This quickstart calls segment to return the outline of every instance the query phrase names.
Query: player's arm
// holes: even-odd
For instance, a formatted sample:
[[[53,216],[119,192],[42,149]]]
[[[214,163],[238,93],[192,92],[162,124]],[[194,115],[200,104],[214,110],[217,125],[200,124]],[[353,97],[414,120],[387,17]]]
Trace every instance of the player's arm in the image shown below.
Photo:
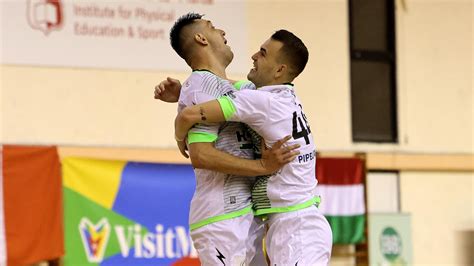
[[[205,142],[193,143],[189,145],[189,151],[192,164],[195,168],[207,169],[223,173],[244,176],[255,176],[272,174],[289,162],[290,162],[300,153],[294,150],[300,145],[284,146],[282,145],[292,137],[288,136],[274,144],[272,148],[268,152],[268,157],[257,160],[243,159],[218,150],[213,145],[211,142]]]
[[[210,123],[221,122],[225,121],[225,117],[220,104],[218,100],[213,100],[204,103],[187,107],[182,110],[177,116],[175,120],[175,137],[177,141],[183,141],[190,128],[195,124],[200,123]]]
[[[275,143],[266,153],[266,156],[258,160],[252,160],[240,158],[223,152],[218,150],[210,143],[193,143],[189,145],[189,150],[192,164],[196,168],[202,168],[230,174],[249,176],[267,175],[275,172],[287,163],[292,161],[299,153],[296,149],[300,148],[298,144],[290,146],[284,146],[282,145],[292,137],[288,136]],[[220,100],[213,100],[198,105],[186,107],[183,111],[179,113],[175,121],[176,137],[179,145],[185,143],[181,141],[193,125],[199,122],[211,123],[225,121],[225,117],[221,105]],[[182,153],[185,151],[180,148]]]
[[[271,95],[253,90],[246,90],[229,94],[216,100],[212,100],[196,105],[186,107],[179,113],[175,120],[175,137],[178,141],[184,139],[189,129],[195,124],[199,123],[203,124],[228,121],[242,122],[252,127],[260,128],[264,127],[267,121],[269,112],[271,112]]]
[[[159,84],[155,86],[154,94],[154,98],[166,102],[173,103],[178,102],[181,90],[181,84],[179,80],[168,77],[164,80],[159,83]]]
[[[155,86],[154,93],[154,98],[165,102],[174,103],[178,101],[180,95],[181,89],[181,84],[179,80],[170,77],[166,77],[168,78],[164,80],[159,83],[159,84]],[[247,81],[239,81],[228,79],[233,84],[235,89],[240,90],[241,86]],[[248,84],[245,85],[248,87]]]

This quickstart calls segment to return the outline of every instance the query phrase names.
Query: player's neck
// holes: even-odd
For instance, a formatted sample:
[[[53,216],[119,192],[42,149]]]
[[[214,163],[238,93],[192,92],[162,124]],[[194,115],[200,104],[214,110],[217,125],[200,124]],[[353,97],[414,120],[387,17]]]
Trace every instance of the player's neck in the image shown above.
[[[198,58],[192,62],[190,66],[194,70],[207,70],[220,77],[224,79],[227,79],[226,72],[225,70],[227,65],[219,61],[217,58],[208,56],[206,57],[202,57]]]
[[[198,65],[194,66],[196,67],[192,67],[193,71],[196,70],[206,70],[210,72],[223,79],[227,79],[225,69],[221,67],[217,67],[205,64],[202,64]]]

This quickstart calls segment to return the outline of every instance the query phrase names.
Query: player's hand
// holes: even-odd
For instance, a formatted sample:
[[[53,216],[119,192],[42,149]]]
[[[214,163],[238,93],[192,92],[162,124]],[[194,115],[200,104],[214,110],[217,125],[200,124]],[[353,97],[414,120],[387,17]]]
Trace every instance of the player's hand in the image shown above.
[[[179,80],[168,77],[167,78],[167,79],[162,81],[156,86],[155,87],[154,94],[154,98],[165,102],[174,103],[178,101],[180,93],[181,88],[181,84]]]
[[[177,141],[177,145],[179,149],[181,154],[186,158],[189,158],[189,156],[187,152],[188,149],[186,144],[186,140],[182,140],[184,141]]]
[[[297,149],[301,146],[299,144],[289,145],[284,145],[287,141],[291,139],[291,136],[287,136],[284,138],[279,140],[269,149],[265,144],[264,140],[262,140],[262,160],[261,158],[262,165],[268,172],[273,173],[277,171],[281,168],[286,164],[294,160],[299,153]]]

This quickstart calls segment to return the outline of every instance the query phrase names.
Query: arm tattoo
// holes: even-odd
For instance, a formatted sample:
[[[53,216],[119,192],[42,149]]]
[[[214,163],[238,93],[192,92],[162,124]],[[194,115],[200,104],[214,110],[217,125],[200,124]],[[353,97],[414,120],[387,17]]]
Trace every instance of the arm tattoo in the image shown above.
[[[200,109],[201,120],[204,121],[207,119],[204,113],[204,110],[201,106]]]

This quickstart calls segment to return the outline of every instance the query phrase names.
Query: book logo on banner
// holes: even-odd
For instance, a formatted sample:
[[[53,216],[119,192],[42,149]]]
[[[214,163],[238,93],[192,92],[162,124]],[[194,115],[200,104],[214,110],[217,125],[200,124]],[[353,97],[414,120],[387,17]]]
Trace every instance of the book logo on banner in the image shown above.
[[[62,27],[63,23],[63,9],[61,0],[27,0],[27,17],[29,25],[34,29],[42,31],[47,36],[52,30],[58,30]]]
[[[85,251],[87,257],[89,262],[102,262],[104,254],[110,234],[110,225],[107,219],[103,218],[95,225],[87,218],[83,217],[79,224],[79,230],[82,240]]]

